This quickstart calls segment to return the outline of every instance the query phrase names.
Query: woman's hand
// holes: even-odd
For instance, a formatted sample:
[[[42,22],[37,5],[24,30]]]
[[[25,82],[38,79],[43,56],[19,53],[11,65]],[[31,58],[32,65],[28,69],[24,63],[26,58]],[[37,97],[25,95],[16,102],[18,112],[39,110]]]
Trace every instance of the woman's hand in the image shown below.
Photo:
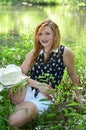
[[[55,95],[55,89],[54,89],[49,85],[41,83],[40,85],[39,83],[39,91],[49,98],[53,98],[51,97]]]
[[[54,89],[49,85],[45,83],[42,83],[38,81],[34,80],[30,78],[29,78],[28,82],[28,86],[32,86],[34,88],[39,89],[39,91],[49,98],[52,98],[50,97],[55,95],[55,89]]]
[[[79,102],[77,103],[83,104],[84,102],[84,96],[80,94],[80,95],[77,96],[77,94],[74,98],[74,101]]]

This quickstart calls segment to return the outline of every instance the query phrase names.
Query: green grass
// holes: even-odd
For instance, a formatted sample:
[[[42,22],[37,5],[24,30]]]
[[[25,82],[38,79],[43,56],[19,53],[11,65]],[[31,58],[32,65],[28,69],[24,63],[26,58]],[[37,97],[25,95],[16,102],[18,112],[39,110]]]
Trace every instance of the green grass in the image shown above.
[[[72,89],[75,89],[75,86],[72,86],[66,70],[63,79],[61,83],[57,88],[57,92],[55,97],[55,100],[47,112],[45,112],[40,116],[39,116],[35,122],[31,122],[29,126],[29,124],[25,125],[24,128],[27,127],[29,127],[32,129],[30,130],[35,130],[36,127],[37,129],[38,130],[81,130],[85,130],[86,128],[86,111],[83,107],[82,109],[81,106],[72,100]],[[33,41],[31,36],[23,35],[24,34],[16,36],[18,35],[10,34],[12,35],[1,35],[0,38],[0,67],[6,66],[8,64],[13,64],[20,65],[23,61],[25,57],[32,48],[33,46]],[[83,47],[84,45],[83,50],[79,45],[75,47],[75,45],[73,46],[67,45],[73,50],[75,57],[75,64],[77,72],[78,75],[81,83],[81,87],[83,87],[83,94],[86,95],[86,65],[85,60],[86,52],[85,47],[86,49],[86,45],[84,43]],[[11,111],[13,111],[14,106],[11,103],[7,96],[7,90],[3,90],[5,91],[0,92],[0,129],[3,130],[17,130],[17,128],[13,128],[10,126],[9,125],[8,121],[8,117]],[[86,107],[86,104],[83,105]],[[23,129],[23,127],[22,128],[19,129]],[[2,99],[1,97],[2,95]]]

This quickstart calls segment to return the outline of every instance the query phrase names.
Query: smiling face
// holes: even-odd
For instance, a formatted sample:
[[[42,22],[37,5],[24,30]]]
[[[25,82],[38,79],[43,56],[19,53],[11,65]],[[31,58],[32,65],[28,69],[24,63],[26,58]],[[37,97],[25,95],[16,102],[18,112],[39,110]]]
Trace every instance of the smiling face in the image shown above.
[[[60,44],[60,34],[58,26],[52,21],[50,20],[45,20],[42,22],[36,27],[34,41],[34,50],[36,55],[38,55],[41,49],[43,49],[47,52],[49,52],[58,48]]]
[[[49,51],[53,44],[53,38],[54,38],[52,29],[48,26],[46,26],[41,30],[39,31],[38,36],[39,41],[43,47],[45,49],[43,50]]]

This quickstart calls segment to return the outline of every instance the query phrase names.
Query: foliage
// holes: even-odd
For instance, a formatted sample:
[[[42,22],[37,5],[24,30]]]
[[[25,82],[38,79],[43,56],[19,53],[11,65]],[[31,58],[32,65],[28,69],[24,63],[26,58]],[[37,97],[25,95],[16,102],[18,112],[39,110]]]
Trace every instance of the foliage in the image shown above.
[[[53,100],[53,102],[48,110],[38,117],[38,119],[36,123],[37,127],[36,126],[35,130],[64,130],[85,130],[86,128],[86,109],[85,111],[86,103],[83,108],[82,105],[79,104],[75,101],[73,101],[73,97],[72,99],[74,93],[72,92],[77,89],[76,88],[76,87],[71,85],[70,81],[69,80],[66,72],[65,71],[65,75],[63,80],[61,84],[57,87],[56,92],[56,94]]]
[[[77,130],[77,129],[81,130],[85,130],[86,128],[86,109],[85,111],[86,104],[84,104],[84,107],[83,107],[76,102],[72,100],[73,92],[76,88],[74,85],[73,87],[69,78],[66,69],[64,75],[64,76],[62,81],[60,85],[58,86],[56,90],[56,94],[53,100],[53,102],[48,110],[43,113],[43,114],[38,116],[37,120],[32,122],[26,126],[20,128],[20,130],[26,127],[32,128],[30,129],[32,130],[73,130]],[[31,49],[33,46],[33,41],[31,36],[22,35],[18,35],[14,33],[13,33],[9,35],[1,35],[0,42],[0,49],[1,47],[0,56],[0,67],[2,67],[10,63],[14,63],[15,64],[20,65],[24,59],[26,55]],[[12,112],[14,107],[11,103],[7,96],[7,90],[3,90],[5,91],[0,92],[0,129],[7,130],[15,129],[18,130],[17,128],[13,128],[9,125],[8,120],[9,113]],[[86,50],[85,52],[86,45],[84,45],[83,51],[79,49],[72,46],[72,43],[70,47],[72,49],[73,49],[75,56],[76,61],[75,63],[78,75],[80,79],[81,85],[82,88],[83,86],[83,93],[85,96],[86,90],[86,64],[84,60],[84,57]],[[81,55],[80,54],[79,51],[82,51]],[[81,60],[81,56],[82,56],[83,57]]]
[[[12,112],[14,107],[13,106],[8,98],[8,96],[7,92],[8,94],[7,90],[2,90],[4,91],[0,92],[0,129],[5,130],[9,129],[7,128],[11,126],[7,125],[9,124],[8,117],[10,113],[11,112]]]
[[[86,4],[86,0],[45,0],[39,1],[41,0],[34,0],[36,1],[32,0],[2,0],[4,1],[0,1],[1,4],[12,5],[21,5],[23,3],[25,5],[31,5],[29,6],[34,5],[44,5],[42,6],[46,5],[44,6],[49,5],[64,4],[76,4],[80,3],[83,4],[81,5]]]
[[[41,0],[34,0],[36,1],[32,0],[2,0],[4,1],[0,3],[4,4],[11,5],[9,4],[14,5],[22,5],[20,4],[28,5],[32,4],[33,5],[38,5],[36,4],[41,5],[46,5],[44,6],[49,5],[53,5],[57,4],[58,0],[45,0],[39,1]]]
[[[29,37],[25,35],[20,36],[16,34],[13,32],[12,34],[6,35],[1,35],[0,38],[1,36],[0,41],[0,50],[1,48],[0,55],[0,67],[3,67],[7,65],[7,64],[11,64],[11,63],[13,64],[20,65],[24,59],[26,55],[31,49],[33,45],[31,39],[30,35]],[[6,129],[11,130],[16,129],[18,128],[13,128],[9,125],[8,118],[8,117],[11,111],[12,112],[14,110],[14,106],[13,105],[10,101],[8,97],[8,91],[9,90],[5,89],[4,90],[0,92],[0,129],[4,130],[8,130]]]
[[[11,35],[0,36],[1,37],[0,40],[0,50],[1,48],[0,55],[0,65],[2,66],[6,66],[7,64],[11,64],[11,63],[13,64],[20,65],[28,52],[31,50],[32,46],[33,46],[32,41],[29,35],[29,38],[23,34],[22,36],[16,36],[13,34]]]

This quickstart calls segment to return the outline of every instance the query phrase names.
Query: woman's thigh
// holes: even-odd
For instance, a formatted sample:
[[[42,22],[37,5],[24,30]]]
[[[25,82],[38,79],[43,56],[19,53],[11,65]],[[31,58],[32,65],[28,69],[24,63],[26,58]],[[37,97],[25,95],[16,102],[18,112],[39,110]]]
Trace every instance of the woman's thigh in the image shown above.
[[[25,102],[23,102],[15,107],[15,109],[14,113],[11,114],[9,118],[9,121],[12,126],[14,126],[18,127],[22,126],[26,123],[31,121],[32,119],[36,119],[37,113],[38,115],[38,110],[35,104],[31,102],[23,101]]]

